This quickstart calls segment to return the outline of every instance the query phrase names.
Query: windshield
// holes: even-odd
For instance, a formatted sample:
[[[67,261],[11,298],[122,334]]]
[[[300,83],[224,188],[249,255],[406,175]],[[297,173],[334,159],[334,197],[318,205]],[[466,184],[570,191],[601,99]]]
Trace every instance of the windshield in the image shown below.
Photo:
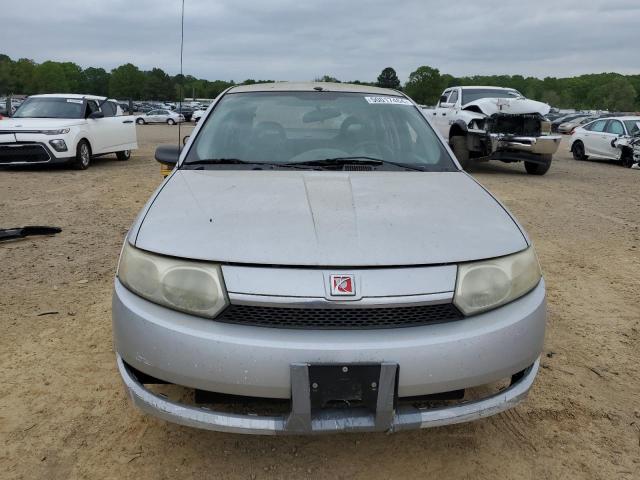
[[[225,95],[217,105],[195,140],[183,165],[217,159],[234,159],[248,162],[280,165],[348,158],[357,163],[359,158],[375,159],[415,166],[428,171],[453,171],[457,169],[431,127],[416,107],[407,98],[392,96],[377,96],[355,93],[317,92],[251,92]]]
[[[14,118],[55,118],[72,119],[83,118],[84,109],[83,99],[78,99],[42,97],[37,97],[25,100],[15,113]]]
[[[462,88],[462,106],[477,100],[485,98],[523,98],[522,94],[514,90],[495,89],[483,88]]]
[[[637,119],[633,120],[628,120],[624,121],[628,133],[633,136],[638,135],[640,134],[640,119]]]

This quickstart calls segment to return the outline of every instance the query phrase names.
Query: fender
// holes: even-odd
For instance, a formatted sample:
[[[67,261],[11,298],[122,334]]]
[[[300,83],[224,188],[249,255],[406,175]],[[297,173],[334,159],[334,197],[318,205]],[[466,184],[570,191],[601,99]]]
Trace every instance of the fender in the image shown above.
[[[466,122],[461,119],[457,118],[453,123],[452,121],[449,132],[449,140],[453,135],[454,137],[453,132],[458,133],[462,132],[465,136],[468,132],[468,126]]]

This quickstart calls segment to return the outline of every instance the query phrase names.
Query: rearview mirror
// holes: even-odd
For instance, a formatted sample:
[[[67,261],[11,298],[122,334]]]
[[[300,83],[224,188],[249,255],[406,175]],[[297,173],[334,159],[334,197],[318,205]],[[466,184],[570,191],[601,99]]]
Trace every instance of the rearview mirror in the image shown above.
[[[88,118],[91,119],[99,119],[104,118],[104,114],[103,113],[99,111],[95,111],[90,114]]]
[[[182,148],[178,146],[174,145],[161,145],[156,148],[155,157],[156,161],[165,165],[174,166],[176,165],[179,159]]]

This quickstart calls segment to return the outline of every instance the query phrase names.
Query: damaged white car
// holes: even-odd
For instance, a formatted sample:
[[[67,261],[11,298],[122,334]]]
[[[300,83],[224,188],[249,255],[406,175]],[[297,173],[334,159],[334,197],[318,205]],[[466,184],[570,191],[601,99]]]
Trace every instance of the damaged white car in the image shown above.
[[[536,175],[543,175],[549,170],[553,155],[560,145],[561,136],[551,135],[551,123],[544,117],[550,112],[550,105],[527,99],[516,90],[508,88],[473,86],[447,88],[443,93],[435,109],[425,113],[431,122],[450,145],[460,163],[465,169],[474,161],[500,160],[507,163],[524,161],[526,172]]]
[[[626,167],[631,167],[635,164],[640,163],[640,116],[629,117],[613,117],[599,119],[575,129],[572,135],[570,146],[574,159],[579,160],[593,159],[598,160],[614,160]]]

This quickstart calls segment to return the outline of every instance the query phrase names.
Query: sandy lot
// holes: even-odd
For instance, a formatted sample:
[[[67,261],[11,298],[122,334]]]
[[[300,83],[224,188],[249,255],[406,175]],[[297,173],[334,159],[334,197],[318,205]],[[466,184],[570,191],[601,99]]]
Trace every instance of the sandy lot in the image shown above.
[[[100,158],[85,172],[62,169],[0,171],[0,227],[34,224],[57,225],[64,229],[58,236],[0,244],[0,477],[4,479],[133,478],[139,479],[190,478],[307,478],[332,479],[449,478],[526,479],[561,478],[640,479],[640,172],[624,169],[614,164],[572,161],[564,144],[549,173],[543,177],[527,176],[522,165],[486,164],[471,172],[515,213],[535,242],[547,281],[549,306],[547,338],[540,373],[528,401],[510,412],[469,424],[390,435],[383,434],[272,438],[240,436],[188,429],[144,416],[132,408],[121,387],[112,352],[110,309],[112,280],[121,243],[136,214],[161,180],[152,152],[156,144],[177,139],[177,127],[147,126],[138,128],[141,147],[128,163]]]

